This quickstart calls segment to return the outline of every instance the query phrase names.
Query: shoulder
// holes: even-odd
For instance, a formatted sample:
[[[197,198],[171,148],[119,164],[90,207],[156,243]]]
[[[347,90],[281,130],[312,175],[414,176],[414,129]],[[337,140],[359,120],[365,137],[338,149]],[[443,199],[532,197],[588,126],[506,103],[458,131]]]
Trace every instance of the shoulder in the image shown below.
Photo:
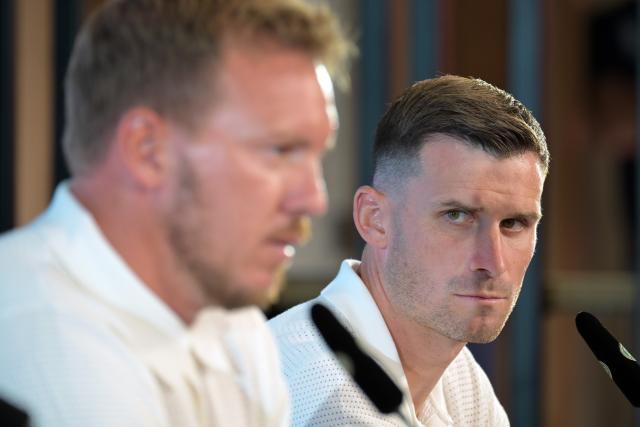
[[[287,334],[291,330],[290,326],[293,324],[303,324],[307,321],[311,322],[310,311],[312,305],[315,300],[311,300],[292,307],[268,321],[269,326],[275,335],[280,335]]]
[[[157,390],[153,380],[143,364],[122,339],[123,321],[110,308],[80,286],[59,260],[48,244],[48,238],[58,238],[56,228],[37,221],[32,224],[0,236],[0,339],[4,350],[0,352],[0,393],[26,409],[38,425],[163,425],[163,411],[155,398]]]
[[[37,221],[28,225],[0,235],[0,314],[8,306],[15,308],[27,303],[31,305],[50,300],[52,290],[58,290],[58,286],[52,286],[51,282],[65,279],[67,274],[58,261],[54,251],[47,244],[46,234],[55,231],[49,230],[41,222]]]
[[[0,339],[13,331],[23,331],[37,338],[44,332],[53,329],[61,334],[80,328],[86,332],[101,330],[109,335],[107,329],[122,329],[115,311],[99,298],[87,290],[57,257],[55,252],[48,248],[45,241],[39,237],[37,233],[25,228],[0,237]],[[31,344],[35,345],[39,342],[34,340]]]
[[[162,410],[154,398],[157,392],[152,379],[142,363],[114,334],[88,320],[55,308],[26,309],[0,319],[0,338],[6,351],[0,352],[0,391],[31,413],[38,424],[47,425],[98,425],[98,418],[103,425],[123,425],[129,423],[140,425],[162,425]]]
[[[307,329],[307,334],[297,335],[305,341],[293,343],[291,339],[285,347],[281,345],[283,369],[289,388],[292,404],[292,425],[297,426],[307,425],[322,426],[351,425],[395,425],[386,419],[390,418],[381,415],[331,353],[316,334]],[[283,343],[281,335],[279,343]]]
[[[74,268],[92,271],[104,261],[89,248],[77,243],[83,240],[75,238],[81,233],[63,227],[60,223],[44,214],[29,224],[0,235],[0,318],[4,324],[13,317],[28,318],[32,312],[38,318],[61,315],[68,320],[73,318],[86,325],[113,327],[113,320],[118,318],[116,310],[88,288],[83,278]],[[79,259],[81,254],[88,254],[96,259],[96,265],[88,265]],[[102,271],[97,272],[95,276],[109,278],[109,270],[104,266]],[[1,324],[0,332],[4,332]]]
[[[445,396],[452,417],[456,425],[489,426],[509,426],[507,415],[495,394],[492,386],[485,372],[475,359],[466,345],[445,371],[442,378]]]
[[[42,214],[31,222],[25,225],[21,226],[0,234],[0,264],[4,267],[8,267],[20,265],[20,261],[36,261],[47,258],[42,255],[49,255],[46,244],[48,239],[53,238],[59,238],[63,233],[56,224],[46,218],[46,215]],[[15,265],[15,260],[19,262]]]
[[[328,349],[325,347],[321,337],[312,322],[310,314],[311,301],[297,305],[272,319],[268,323],[280,352],[284,371],[286,376],[293,376],[293,373],[301,369],[312,360],[321,356],[329,357]]]
[[[52,255],[47,249],[46,242],[41,233],[42,227],[35,223],[16,229],[10,231],[0,235],[0,270],[0,274],[6,275],[13,273],[18,273],[25,268],[32,271],[33,264],[45,264],[51,261]]]
[[[313,300],[294,307],[269,321],[269,323],[280,351],[283,371],[289,386],[292,403],[292,426],[306,425],[323,426],[348,425],[393,425],[392,418],[381,415],[338,362],[325,344],[320,334],[315,327],[310,317],[310,308]]]
[[[272,332],[281,351],[285,351],[293,347],[299,350],[303,349],[310,345],[314,346],[322,342],[322,338],[312,322],[310,311],[314,300],[311,300],[293,307],[268,321],[268,325]]]

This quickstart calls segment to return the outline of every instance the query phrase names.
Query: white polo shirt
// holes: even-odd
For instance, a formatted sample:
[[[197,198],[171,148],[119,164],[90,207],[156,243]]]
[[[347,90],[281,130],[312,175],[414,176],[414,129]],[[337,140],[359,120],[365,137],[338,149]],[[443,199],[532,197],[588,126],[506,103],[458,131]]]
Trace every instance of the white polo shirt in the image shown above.
[[[208,309],[200,313],[193,325],[187,327],[167,305],[148,289],[111,247],[89,213],[73,198],[65,183],[56,190],[52,204],[44,214],[31,224],[0,237],[0,396],[27,410],[36,426],[228,426],[288,426],[289,402],[285,383],[280,374],[277,351],[262,314],[256,307],[238,310]]]
[[[374,425],[379,426],[403,426],[401,419],[395,415],[382,416],[334,358],[310,319],[310,307],[317,302],[328,306],[357,339],[359,343],[391,376],[404,392],[405,398],[401,406],[401,412],[416,426],[440,427],[445,426],[476,426],[497,427],[510,425],[505,411],[497,399],[488,378],[465,346],[448,367],[428,397],[420,415],[416,416],[407,383],[395,345],[382,316],[368,290],[355,271],[359,265],[359,261],[347,260],[342,263],[338,275],[322,292],[317,298],[292,308],[269,322],[281,352],[283,369],[289,385],[293,407],[292,426]]]

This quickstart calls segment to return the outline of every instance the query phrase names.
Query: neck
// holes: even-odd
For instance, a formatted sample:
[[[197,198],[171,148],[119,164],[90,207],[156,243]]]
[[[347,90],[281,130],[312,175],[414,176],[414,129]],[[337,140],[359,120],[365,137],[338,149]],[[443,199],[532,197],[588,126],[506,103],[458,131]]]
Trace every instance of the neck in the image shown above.
[[[404,315],[399,307],[395,307],[389,299],[385,288],[394,284],[385,283],[382,273],[380,259],[370,248],[365,248],[359,273],[377,305],[389,330],[396,347],[405,374],[416,413],[420,413],[428,397],[446,369],[466,344],[446,337]]]
[[[90,213],[107,241],[144,285],[165,303],[187,324],[191,323],[200,308],[204,306],[204,296],[192,277],[177,263],[161,221],[157,214],[145,207],[145,195],[114,191],[115,184],[105,185],[102,180],[83,177],[73,179],[70,183],[69,188],[73,195]]]

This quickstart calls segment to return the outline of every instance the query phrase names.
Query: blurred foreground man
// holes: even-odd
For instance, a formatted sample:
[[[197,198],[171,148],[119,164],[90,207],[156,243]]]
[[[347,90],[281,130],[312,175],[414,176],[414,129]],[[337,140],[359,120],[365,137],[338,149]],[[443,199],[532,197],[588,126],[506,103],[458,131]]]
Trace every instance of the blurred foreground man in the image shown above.
[[[331,355],[308,317],[311,304],[318,302],[329,307],[373,357],[391,375],[406,394],[400,411],[416,426],[506,426],[510,423],[486,376],[466,346],[466,342],[487,343],[498,337],[517,300],[525,272],[534,253],[537,226],[541,216],[541,196],[550,158],[544,136],[534,117],[513,96],[480,80],[446,76],[415,84],[391,105],[379,125],[375,141],[373,185],[360,187],[354,196],[354,224],[366,243],[361,261],[345,260],[337,276],[315,300],[296,306],[270,322],[278,343],[293,402],[293,425],[300,426],[373,425],[388,426],[403,425],[397,416],[381,416]]]
[[[257,305],[266,305],[277,296],[278,278],[304,237],[308,217],[325,212],[327,202],[321,165],[322,156],[332,143],[337,121],[329,70],[339,70],[349,49],[328,10],[291,0],[126,0],[108,2],[87,21],[77,38],[66,78],[65,152],[73,177],[58,187],[48,210],[30,225],[2,236],[0,245],[0,395],[30,412],[37,426],[252,426],[288,425],[289,401],[273,340]]]

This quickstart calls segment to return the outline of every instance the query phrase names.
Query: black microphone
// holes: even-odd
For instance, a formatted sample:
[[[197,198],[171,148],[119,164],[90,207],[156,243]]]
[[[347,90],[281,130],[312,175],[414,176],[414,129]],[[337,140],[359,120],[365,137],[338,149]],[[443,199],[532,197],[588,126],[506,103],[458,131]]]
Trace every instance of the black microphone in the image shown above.
[[[0,398],[0,422],[3,426],[12,427],[26,427],[30,425],[29,420],[28,414],[21,409]]]
[[[345,370],[349,373],[356,383],[381,413],[385,414],[398,413],[405,423],[410,424],[399,410],[403,397],[402,391],[374,359],[363,351],[356,342],[355,339],[337,319],[330,310],[323,305],[316,303],[311,308],[311,316],[315,325],[320,332],[324,340]]]
[[[585,312],[579,312],[575,318],[576,326],[578,331],[607,373],[634,407],[640,407],[640,367],[636,362],[636,360],[625,348],[599,321],[596,317],[589,313]]]

